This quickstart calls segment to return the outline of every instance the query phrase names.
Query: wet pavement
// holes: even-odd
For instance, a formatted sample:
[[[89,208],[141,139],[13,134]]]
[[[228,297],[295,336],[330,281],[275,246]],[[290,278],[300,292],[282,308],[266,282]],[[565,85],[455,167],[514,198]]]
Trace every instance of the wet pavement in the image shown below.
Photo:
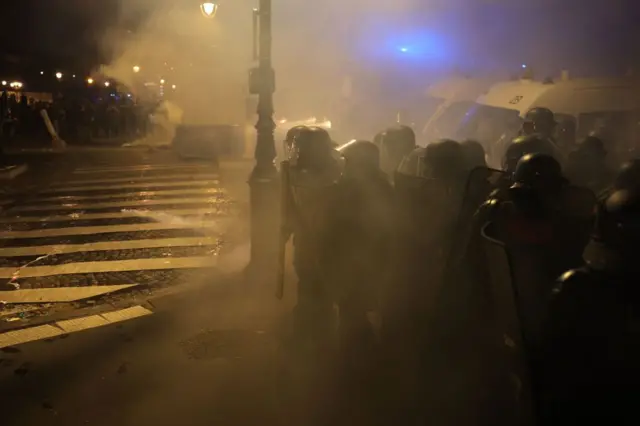
[[[312,358],[283,346],[291,327],[289,314],[295,301],[294,277],[287,275],[284,301],[276,300],[272,283],[246,282],[241,271],[248,261],[247,178],[252,164],[243,162],[221,163],[219,171],[204,163],[183,163],[164,153],[120,150],[74,153],[57,178],[41,182],[37,190],[24,195],[0,217],[0,284],[5,284],[7,303],[0,303],[0,422],[7,425],[114,426],[234,425],[279,426],[372,425],[357,408],[358,392],[340,386],[333,351]],[[334,416],[336,401],[348,408],[339,423]]]
[[[274,398],[276,340],[275,325],[286,304],[274,300],[272,289],[249,286],[240,272],[248,259],[246,185],[250,164],[228,164],[228,174],[205,163],[183,163],[167,152],[119,149],[89,149],[47,162],[50,179],[32,178],[8,190],[15,201],[0,215],[0,285],[6,289],[0,293],[0,423],[10,425],[209,425],[214,424],[279,425]]]
[[[219,167],[207,161],[181,161],[169,150],[125,148],[75,148],[66,153],[35,158],[36,170],[29,176],[5,188],[5,208],[0,217],[0,291],[22,289],[69,289],[90,286],[133,285],[151,290],[206,280],[219,269],[220,258],[247,245],[246,202],[243,194],[231,192],[223,186]],[[0,317],[6,319],[6,303]],[[230,180],[238,179],[230,173]]]

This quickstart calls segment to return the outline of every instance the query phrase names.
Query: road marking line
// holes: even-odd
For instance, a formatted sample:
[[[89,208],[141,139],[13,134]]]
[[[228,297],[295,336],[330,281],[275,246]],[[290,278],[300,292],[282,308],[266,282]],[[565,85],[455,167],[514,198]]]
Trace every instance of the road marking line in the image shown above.
[[[0,348],[15,346],[34,341],[47,339],[59,336],[65,333],[59,328],[52,325],[42,325],[40,326],[32,327],[20,330],[10,331],[0,334]]]
[[[156,222],[136,224],[98,226],[75,227],[19,231],[6,231],[0,232],[0,239],[32,238],[64,236],[87,235],[121,232],[151,231],[156,230],[191,229],[215,228],[220,223],[212,218],[200,221],[193,221],[178,223],[162,223]]]
[[[55,222],[66,221],[104,219],[112,219],[136,217],[146,217],[153,218],[157,215],[150,214],[150,211],[142,209],[143,210],[134,209],[136,210],[125,210],[120,212],[104,213],[91,213],[77,212],[64,215],[42,216],[29,216],[23,217],[19,216],[7,217],[0,217],[0,223],[23,223],[46,222]],[[197,216],[201,216],[218,213],[216,209],[206,208],[198,209],[164,209],[163,212],[169,216],[186,216],[190,215]]]
[[[91,286],[85,287],[70,287],[14,290],[8,291],[0,291],[0,300],[12,304],[50,303],[64,303],[86,299],[126,289],[137,286],[139,284],[127,284],[125,285]]]
[[[56,245],[50,245],[26,247],[16,247],[0,248],[0,257],[34,256],[41,255],[66,254],[70,253],[135,249],[185,247],[207,246],[217,244],[219,239],[215,237],[187,237],[185,238],[171,238],[116,241],[100,242],[80,244]]]
[[[115,207],[139,207],[144,208],[145,206],[156,205],[194,204],[212,204],[219,201],[215,196],[205,194],[201,197],[183,198],[150,199],[127,201],[114,201],[98,203],[86,203],[88,204],[76,203],[53,204],[47,205],[22,205],[15,207],[9,211],[13,212],[46,211],[61,210],[90,210]]]
[[[84,192],[102,190],[140,188],[141,190],[145,188],[160,188],[183,187],[199,187],[216,186],[220,184],[220,180],[196,180],[186,181],[169,182],[147,182],[120,184],[104,185],[73,186],[57,187],[46,188],[37,194],[59,193],[78,192]]]
[[[132,307],[102,314],[61,321],[55,323],[27,328],[19,330],[10,331],[0,334],[0,348],[20,345],[26,343],[55,337],[71,333],[113,324],[130,320],[153,314],[151,310],[139,305]]]
[[[195,170],[202,169],[211,169],[211,164],[188,164],[183,164],[148,165],[117,166],[109,167],[103,167],[79,168],[74,170],[74,174],[102,173],[119,172],[129,172],[164,171],[174,169],[191,169]]]
[[[19,268],[13,267],[6,267],[0,268],[0,278],[8,279],[11,278],[33,278],[59,275],[133,271],[148,270],[177,269],[202,268],[215,267],[217,259],[212,256],[198,256],[194,257],[166,258],[138,259],[133,259],[110,261],[80,262],[51,266],[39,266]]]
[[[140,176],[128,177],[108,178],[88,180],[71,180],[62,182],[52,186],[54,187],[71,186],[78,186],[106,183],[132,183],[137,182],[172,181],[179,180],[189,182],[204,180],[216,180],[219,178],[219,174],[201,174],[195,175],[192,173],[188,173],[184,174],[170,174],[158,176]]]
[[[220,188],[203,188],[201,189],[178,189],[170,190],[148,191],[141,191],[121,193],[80,196],[57,196],[51,197],[33,198],[28,200],[29,203],[34,203],[46,201],[52,201],[67,202],[72,201],[95,200],[115,198],[151,197],[166,195],[177,195],[186,196],[197,195],[218,194],[222,192]]]

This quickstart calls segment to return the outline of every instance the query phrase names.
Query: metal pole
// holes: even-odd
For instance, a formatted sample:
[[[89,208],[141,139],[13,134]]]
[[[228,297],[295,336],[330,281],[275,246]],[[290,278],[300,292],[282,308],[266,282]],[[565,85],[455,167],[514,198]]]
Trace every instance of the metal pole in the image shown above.
[[[251,260],[248,270],[250,277],[275,278],[279,227],[279,182],[278,173],[274,163],[276,152],[274,136],[275,124],[273,117],[274,112],[273,107],[274,77],[271,61],[271,46],[272,40],[271,21],[271,0],[260,0],[258,13],[259,23],[259,32],[258,73],[260,77],[257,112],[258,120],[255,126],[257,133],[257,141],[255,151],[255,165],[249,180],[250,189],[251,235]]]

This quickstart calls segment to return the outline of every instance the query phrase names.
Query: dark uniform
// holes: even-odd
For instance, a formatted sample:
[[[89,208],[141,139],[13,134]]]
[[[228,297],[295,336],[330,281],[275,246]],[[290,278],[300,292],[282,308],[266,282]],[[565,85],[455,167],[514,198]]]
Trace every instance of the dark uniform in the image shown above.
[[[404,405],[403,414],[419,425],[432,415],[440,421],[442,417],[455,414],[441,403],[451,395],[444,396],[442,384],[448,381],[452,371],[445,368],[446,352],[434,330],[442,325],[439,306],[443,291],[445,263],[450,251],[463,193],[465,178],[468,166],[460,144],[451,140],[441,140],[417,149],[404,160],[408,161],[412,157],[417,161],[417,167],[400,168],[396,174],[399,246],[396,254],[398,274],[395,283],[386,296],[387,307],[383,327],[386,342],[400,355],[393,363],[402,370],[398,375],[404,380],[401,386],[409,390],[402,395]],[[403,170],[415,170],[411,175],[403,174]]]
[[[285,233],[293,234],[294,256],[294,268],[298,278],[298,300],[294,312],[294,333],[296,337],[307,339],[315,343],[327,342],[332,328],[333,310],[331,296],[324,277],[324,268],[321,261],[321,247],[328,204],[334,185],[340,174],[340,168],[332,155],[331,139],[326,130],[316,127],[306,127],[299,130],[292,145],[289,173],[290,184],[288,201],[289,205],[288,214],[285,218]]]
[[[478,141],[470,140],[466,140],[460,143],[462,148],[468,164],[468,169],[472,170],[477,167],[487,167],[486,160],[485,151],[482,145]]]
[[[640,393],[638,386],[640,379],[640,289],[637,284],[637,249],[640,242],[640,193],[636,190],[617,190],[599,204],[597,222],[592,240],[585,253],[586,265],[561,275],[553,292],[549,319],[544,331],[542,344],[537,354],[536,373],[542,424],[556,425],[581,424],[640,424],[640,414],[637,409]]]
[[[570,146],[560,146],[554,137],[557,128],[557,124],[553,112],[547,108],[541,107],[537,107],[530,109],[525,115],[521,135],[529,135],[536,134],[540,139],[545,139],[550,146],[553,147],[554,153],[544,152],[554,156],[561,164],[564,164],[565,158],[565,153],[569,152],[574,147]]]
[[[389,176],[393,177],[396,170],[405,156],[412,152],[416,145],[416,140],[414,131],[410,127],[403,125],[399,125],[389,128],[383,133],[380,142],[381,169]]]
[[[379,168],[379,149],[369,141],[357,141],[341,151],[346,161],[344,171],[333,192],[326,222],[323,262],[329,275],[333,298],[339,307],[339,324],[341,347],[349,365],[354,366],[360,364],[376,352],[374,331],[378,331],[379,323],[381,293],[389,283],[392,265],[394,217],[393,210],[394,201],[393,190],[386,176]]]
[[[576,185],[586,187],[592,190],[596,193],[603,191],[606,187],[610,185],[613,179],[613,173],[606,164],[606,151],[602,140],[593,136],[589,136],[579,145],[577,149],[568,156],[566,172],[567,177]]]

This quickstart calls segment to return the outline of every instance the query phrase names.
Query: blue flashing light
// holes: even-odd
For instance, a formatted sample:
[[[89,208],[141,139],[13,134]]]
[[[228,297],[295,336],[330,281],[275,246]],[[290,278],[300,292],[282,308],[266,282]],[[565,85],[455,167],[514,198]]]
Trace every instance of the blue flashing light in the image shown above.
[[[404,53],[408,52],[410,50],[406,47],[401,47],[399,50]]]

